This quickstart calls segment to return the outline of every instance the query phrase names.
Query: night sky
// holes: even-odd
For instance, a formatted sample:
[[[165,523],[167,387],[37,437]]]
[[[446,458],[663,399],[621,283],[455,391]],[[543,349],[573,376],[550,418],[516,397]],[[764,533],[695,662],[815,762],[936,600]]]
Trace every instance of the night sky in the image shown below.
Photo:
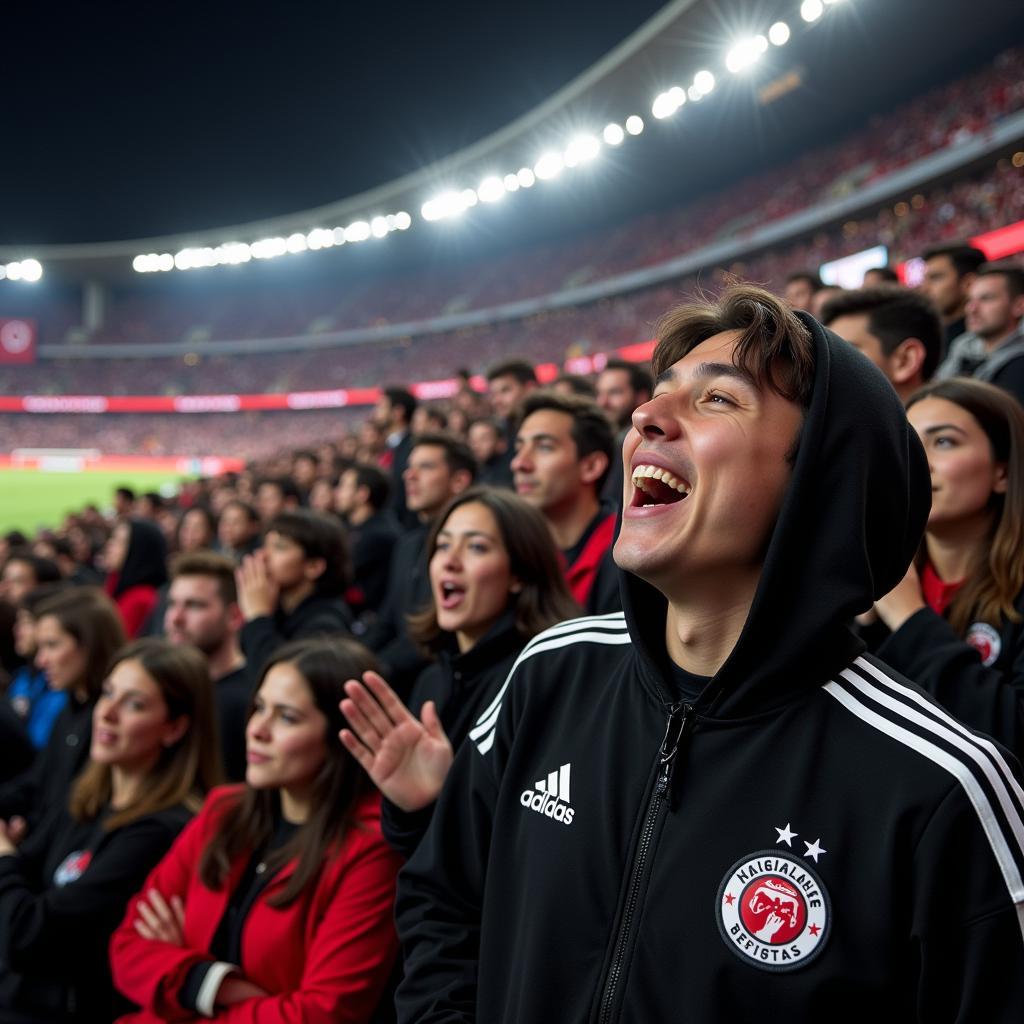
[[[0,243],[37,244],[125,239],[223,226],[289,213],[338,200],[422,167],[481,138],[536,106],[612,49],[662,7],[660,0],[469,3],[224,2],[6,4],[2,24],[4,86],[0,101],[4,169],[0,179]],[[533,198],[537,217],[510,218],[502,228],[508,235],[533,230],[555,233],[697,196],[844,136],[912,94],[979,66],[1004,47],[1024,39],[1024,5],[992,0],[964,0],[848,0],[801,51],[795,43],[775,56],[781,73],[789,60],[805,67],[805,87],[768,109],[753,102],[754,89],[736,81],[705,107],[645,135],[642,144],[603,162],[593,185],[573,197]],[[684,38],[669,40],[669,52],[682,68],[722,54],[723,42],[743,18],[763,29],[779,10],[796,26],[799,0],[697,0]],[[641,54],[629,104],[644,111],[663,72]]]
[[[408,172],[480,138],[535,106],[620,42],[663,5],[657,0],[490,3],[301,2],[184,2],[169,3],[6,4],[3,14],[5,96],[0,105],[5,157],[0,196],[0,242],[98,241],[242,222],[330,202]]]

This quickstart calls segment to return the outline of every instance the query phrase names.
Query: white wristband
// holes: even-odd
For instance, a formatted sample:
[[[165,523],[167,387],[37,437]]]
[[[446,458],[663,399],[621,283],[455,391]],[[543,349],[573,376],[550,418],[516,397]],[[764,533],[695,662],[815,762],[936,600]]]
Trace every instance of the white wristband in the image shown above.
[[[195,1000],[197,1011],[205,1017],[212,1018],[215,1014],[215,999],[223,980],[231,973],[238,969],[235,965],[225,962],[218,961],[211,965],[204,978]]]

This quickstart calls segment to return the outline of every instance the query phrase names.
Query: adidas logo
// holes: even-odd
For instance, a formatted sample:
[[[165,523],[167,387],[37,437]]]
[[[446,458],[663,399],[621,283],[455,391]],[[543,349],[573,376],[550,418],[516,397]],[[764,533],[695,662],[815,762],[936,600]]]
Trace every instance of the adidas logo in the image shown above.
[[[575,811],[570,805],[570,784],[571,764],[563,764],[557,771],[550,772],[546,778],[536,782],[533,789],[524,790],[519,801],[523,806],[567,825],[572,823]]]

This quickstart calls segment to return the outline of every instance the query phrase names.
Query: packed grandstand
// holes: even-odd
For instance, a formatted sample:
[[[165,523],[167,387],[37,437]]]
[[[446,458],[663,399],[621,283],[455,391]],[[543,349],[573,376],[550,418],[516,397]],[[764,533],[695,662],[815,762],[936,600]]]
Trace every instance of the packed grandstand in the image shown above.
[[[1021,1024],[1024,1011],[1024,45],[1000,26],[1024,24],[1001,0],[895,5],[852,0],[672,1],[604,58],[514,123],[403,178],[290,215],[136,240],[0,245],[0,1024],[290,1024],[883,1022]],[[684,181],[687,147],[715,119],[723,152]],[[735,9],[765,22],[719,46]],[[185,22],[206,43],[218,4]],[[699,105],[691,135],[670,130],[682,107]],[[738,136],[788,131],[776,150]],[[560,143],[515,170],[540,137]]]

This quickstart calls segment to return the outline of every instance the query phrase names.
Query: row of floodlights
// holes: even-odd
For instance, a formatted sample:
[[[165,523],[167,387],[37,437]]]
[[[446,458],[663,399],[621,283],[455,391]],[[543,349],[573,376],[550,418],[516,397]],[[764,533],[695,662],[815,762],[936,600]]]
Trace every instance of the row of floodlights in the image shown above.
[[[630,136],[639,136],[645,129],[645,120],[638,114],[632,114],[621,123],[608,123],[600,135],[584,132],[573,137],[564,150],[553,149],[543,153],[531,167],[525,166],[514,172],[486,176],[477,188],[449,189],[423,202],[420,213],[426,222],[450,219],[479,204],[494,204],[509,194],[558,177],[565,170],[585,166],[599,155],[603,146],[618,147]],[[357,221],[345,228],[320,228],[286,237],[265,238],[252,243],[233,242],[215,247],[185,248],[175,254],[142,254],[133,259],[133,268],[140,273],[236,264],[376,238],[382,238],[394,230],[406,230],[413,223],[409,214],[404,212]],[[737,75],[754,66],[771,46],[783,47],[792,36],[788,23],[779,20],[764,33],[736,41],[725,56],[726,70]],[[688,87],[676,85],[655,96],[650,115],[661,121],[675,114],[687,102],[697,103],[715,90],[716,78],[710,70],[699,70]],[[827,7],[839,4],[843,0],[801,0],[800,17],[809,24],[821,18]]]
[[[518,172],[486,177],[476,189],[450,190],[428,200],[421,206],[421,214],[426,221],[436,221],[455,216],[480,203],[496,203],[508,193],[531,187],[539,180],[552,180],[563,171],[585,165],[599,155],[602,144],[614,147],[622,144],[628,135],[637,136],[645,130],[644,118],[634,113],[621,124],[609,123],[600,136],[584,133],[573,138],[564,151],[552,150],[543,153],[532,167],[523,167]],[[725,65],[729,72],[740,73],[753,66],[768,50],[770,45],[783,47],[791,38],[791,29],[785,21],[778,21],[769,28],[767,35],[759,34],[736,42],[726,54]],[[688,87],[677,85],[658,94],[652,103],[651,114],[655,119],[662,120],[672,116],[688,101],[699,102],[714,90],[716,83],[715,75],[710,70],[699,70]],[[799,11],[805,22],[813,22],[822,16],[826,5],[838,4],[842,0],[804,0]]]
[[[312,250],[317,250],[384,237],[394,231],[405,231],[412,225],[412,218],[406,211],[375,217],[369,221],[356,221],[346,227],[316,228],[307,233],[295,233],[287,237],[268,237],[250,243],[240,242],[225,243],[216,247],[198,247],[184,248],[175,254],[167,253],[140,254],[133,259],[133,269],[140,273],[195,269],[223,265],[234,265]]]
[[[40,262],[32,258],[5,264],[0,264],[0,280],[21,281],[32,283],[39,281],[43,274],[43,268]]]

